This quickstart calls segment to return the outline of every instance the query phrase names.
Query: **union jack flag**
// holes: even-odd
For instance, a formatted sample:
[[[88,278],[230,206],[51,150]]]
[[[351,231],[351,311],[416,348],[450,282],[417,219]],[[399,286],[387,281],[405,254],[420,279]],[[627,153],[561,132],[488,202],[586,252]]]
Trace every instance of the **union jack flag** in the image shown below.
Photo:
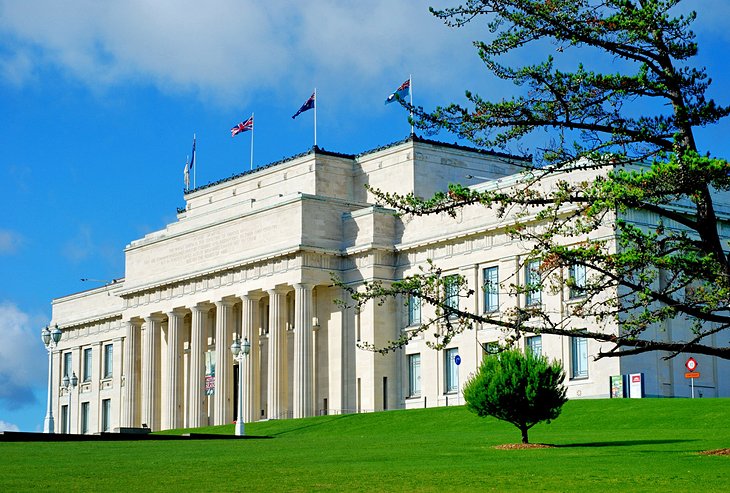
[[[253,130],[254,124],[253,116],[245,121],[238,124],[231,129],[231,136],[233,137],[240,133],[247,132],[245,131]]]
[[[409,79],[402,83],[396,91],[390,95],[389,95],[384,104],[388,104],[394,102],[398,100],[404,100],[407,95],[408,95],[410,91],[411,79]]]

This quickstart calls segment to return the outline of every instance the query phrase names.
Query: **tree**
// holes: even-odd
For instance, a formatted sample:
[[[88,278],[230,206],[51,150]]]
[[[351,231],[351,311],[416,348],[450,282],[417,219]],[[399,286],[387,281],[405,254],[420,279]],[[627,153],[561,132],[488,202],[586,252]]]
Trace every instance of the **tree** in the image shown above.
[[[465,384],[463,393],[467,408],[481,417],[490,416],[514,424],[521,432],[523,444],[529,443],[527,431],[540,422],[545,421],[549,422],[559,416],[563,405],[567,401],[566,388],[562,385],[565,375],[561,364],[556,361],[550,364],[544,356],[535,355],[531,350],[524,354],[518,349],[504,351],[485,357],[478,371]]]
[[[454,28],[486,17],[490,40],[475,42],[481,60],[493,75],[516,84],[516,96],[492,102],[468,91],[466,104],[452,104],[430,112],[401,103],[413,111],[416,126],[429,132],[447,129],[483,148],[499,148],[530,159],[521,182],[510,188],[482,192],[456,184],[431,198],[375,192],[380,201],[407,215],[454,214],[464,207],[484,207],[486,212],[515,221],[509,234],[532,247],[527,258],[539,260],[539,280],[524,286],[502,286],[514,295],[565,285],[582,292],[582,300],[559,318],[536,307],[518,308],[499,318],[456,310],[443,301],[444,280],[437,266],[389,287],[374,281],[359,293],[352,292],[357,303],[389,296],[414,296],[437,307],[436,316],[421,326],[421,331],[438,324],[444,328],[434,346],[441,347],[456,334],[477,323],[504,328],[508,340],[518,339],[524,331],[572,336],[575,316],[592,322],[582,336],[612,344],[597,357],[628,355],[661,349],[669,358],[685,352],[730,358],[730,261],[727,237],[722,235],[723,218],[715,211],[718,199],[728,202],[730,163],[697,148],[695,129],[720,122],[730,111],[706,96],[711,81],[704,70],[690,64],[699,49],[690,27],[696,14],[677,15],[682,0],[467,0],[462,6],[432,12]],[[657,337],[655,333],[667,320],[686,319],[690,334]],[[548,48],[551,54],[541,63],[510,67],[518,55]],[[596,238],[596,232],[608,223],[614,228],[612,241]],[[413,331],[380,350],[394,349],[421,332]],[[538,139],[537,130],[549,137],[532,151],[524,147]],[[569,54],[580,56],[586,63],[572,63]],[[460,296],[474,295],[462,285]],[[573,268],[587,275],[570,275]]]

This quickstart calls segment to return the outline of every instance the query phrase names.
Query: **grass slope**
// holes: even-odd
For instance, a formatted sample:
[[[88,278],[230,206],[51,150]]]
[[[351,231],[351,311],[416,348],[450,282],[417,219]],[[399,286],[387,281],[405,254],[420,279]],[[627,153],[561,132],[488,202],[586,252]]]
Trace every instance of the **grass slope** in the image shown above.
[[[56,490],[75,491],[434,491],[730,491],[730,457],[698,455],[699,451],[730,447],[730,399],[649,399],[645,400],[588,400],[567,402],[560,418],[549,424],[540,424],[531,430],[530,442],[553,444],[556,448],[523,450],[496,450],[494,445],[519,442],[519,431],[510,424],[476,417],[460,407],[337,416],[247,424],[247,434],[274,436],[269,440],[208,441],[0,443],[0,491]],[[213,433],[233,433],[233,425],[195,430]]]

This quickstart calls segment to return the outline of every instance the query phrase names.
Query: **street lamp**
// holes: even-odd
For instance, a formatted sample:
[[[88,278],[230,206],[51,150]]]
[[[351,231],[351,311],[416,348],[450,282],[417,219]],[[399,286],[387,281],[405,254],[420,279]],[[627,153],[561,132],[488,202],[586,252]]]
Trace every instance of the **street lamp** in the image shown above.
[[[57,346],[61,339],[62,333],[57,324],[52,331],[46,326],[41,332],[41,338],[48,352],[48,384],[47,413],[44,422],[44,433],[54,433],[54,421],[52,407],[52,352]]]
[[[235,436],[245,436],[244,425],[244,420],[242,415],[243,411],[243,361],[245,356],[249,354],[251,345],[247,338],[244,338],[242,344],[239,339],[234,340],[230,348],[234,357],[239,362],[239,384],[237,409],[238,407],[235,429]]]
[[[71,426],[72,404],[72,390],[76,387],[78,383],[78,379],[74,371],[71,378],[69,379],[68,375],[64,375],[62,382],[63,386],[66,390],[68,394],[68,433],[71,434]]]

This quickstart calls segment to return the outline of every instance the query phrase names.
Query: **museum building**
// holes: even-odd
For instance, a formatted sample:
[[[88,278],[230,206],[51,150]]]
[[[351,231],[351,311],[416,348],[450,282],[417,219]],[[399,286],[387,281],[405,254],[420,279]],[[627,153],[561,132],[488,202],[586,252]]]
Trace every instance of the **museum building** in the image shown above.
[[[309,152],[185,192],[176,222],[131,243],[125,248],[125,276],[105,286],[53,300],[52,323],[63,331],[59,344],[52,350],[50,392],[57,432],[96,433],[122,427],[148,427],[155,430],[225,424],[237,419],[238,388],[242,388],[243,421],[463,404],[460,387],[485,356],[484,348],[505,336],[495,328],[475,327],[456,336],[443,351],[428,349],[424,335],[419,335],[400,350],[385,355],[359,348],[360,341],[382,346],[431,317],[430,308],[397,298],[358,309],[335,301],[348,299],[346,291],[333,283],[333,275],[354,287],[371,280],[392,281],[416,273],[432,259],[446,274],[461,274],[477,295],[463,300],[474,313],[497,313],[522,304],[541,303],[560,315],[572,301],[571,289],[516,295],[506,288],[484,289],[509,282],[526,283],[535,270],[525,259],[529,249],[506,233],[510,217],[499,218],[485,207],[465,207],[454,219],[446,216],[400,216],[378,204],[366,185],[383,191],[429,197],[454,182],[485,189],[514,186],[527,164],[521,158],[413,137],[354,156],[313,148]],[[519,341],[524,347],[564,362],[569,398],[610,396],[610,376],[640,373],[645,396],[689,396],[683,359],[664,360],[660,353],[594,360],[601,343],[578,337],[531,335]],[[694,386],[707,397],[730,395],[729,362],[705,356],[695,356],[703,371]],[[250,341],[250,352],[238,361],[229,350],[235,339]],[[672,320],[661,329],[675,336],[686,328],[682,320]],[[615,242],[613,226],[608,224],[591,234]],[[626,218],[641,223],[651,220],[629,211]],[[64,385],[64,377],[78,376],[78,386]],[[591,171],[581,171],[574,178],[584,180]],[[717,213],[729,217],[726,203]]]

